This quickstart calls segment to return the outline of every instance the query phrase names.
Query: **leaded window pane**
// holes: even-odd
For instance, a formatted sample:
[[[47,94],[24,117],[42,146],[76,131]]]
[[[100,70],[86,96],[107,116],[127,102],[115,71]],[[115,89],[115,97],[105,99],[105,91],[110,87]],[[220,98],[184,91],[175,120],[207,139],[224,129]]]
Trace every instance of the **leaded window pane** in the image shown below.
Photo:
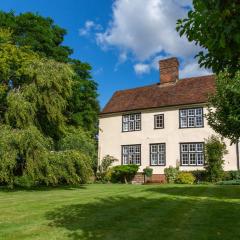
[[[166,159],[166,157],[165,150],[166,152],[165,145],[164,143],[160,143],[158,144],[151,144],[150,147],[150,165],[165,165]]]
[[[203,127],[203,109],[201,108],[195,108],[191,109],[181,109],[180,112],[180,127],[183,128],[190,128],[199,127]]]
[[[122,156],[123,164],[135,164],[140,165],[141,161],[141,146],[139,145],[127,145],[122,147]]]
[[[154,122],[155,126],[153,127],[158,128],[163,128],[164,126],[164,115],[162,114],[158,114],[160,115],[155,115],[154,118]]]
[[[187,127],[187,117],[183,117],[182,119],[181,117],[181,127],[185,127],[183,128]]]
[[[132,131],[137,131],[141,130],[141,114],[139,113],[137,114],[133,114],[123,115],[122,120],[122,130],[123,132]]]
[[[183,143],[180,145],[181,153],[181,165],[203,165],[204,163],[204,147],[203,143]]]
[[[188,127],[194,127],[195,125],[195,117],[188,117]]]

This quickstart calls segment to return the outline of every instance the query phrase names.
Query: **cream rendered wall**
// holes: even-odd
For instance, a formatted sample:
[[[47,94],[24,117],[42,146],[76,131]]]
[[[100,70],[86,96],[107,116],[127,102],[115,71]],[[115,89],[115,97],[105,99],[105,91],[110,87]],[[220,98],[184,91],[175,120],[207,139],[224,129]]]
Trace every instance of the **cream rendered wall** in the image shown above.
[[[120,161],[115,163],[115,165],[121,165],[121,145],[141,144],[141,166],[139,171],[141,172],[145,167],[150,165],[149,152],[149,144],[154,143],[166,143],[166,166],[151,166],[154,174],[164,174],[164,168],[170,166],[176,166],[176,162],[180,162],[180,143],[185,142],[202,142],[212,134],[215,132],[207,125],[206,119],[204,119],[204,128],[189,128],[179,129],[179,108],[190,107],[189,105],[185,106],[170,108],[163,108],[156,110],[133,111],[132,113],[141,112],[141,121],[142,119],[141,131],[126,132],[122,132],[122,114],[116,114],[101,116],[99,120],[100,127],[99,136],[99,162],[107,154],[114,156]],[[236,170],[237,166],[236,145],[229,146],[229,140],[224,140],[228,147],[228,153],[225,157],[225,170]],[[154,114],[164,114],[164,129],[154,129]],[[189,166],[180,167],[181,170],[188,170],[203,169],[203,167]],[[203,112],[206,113],[206,109],[205,106]],[[194,105],[195,107],[199,107],[199,105]]]

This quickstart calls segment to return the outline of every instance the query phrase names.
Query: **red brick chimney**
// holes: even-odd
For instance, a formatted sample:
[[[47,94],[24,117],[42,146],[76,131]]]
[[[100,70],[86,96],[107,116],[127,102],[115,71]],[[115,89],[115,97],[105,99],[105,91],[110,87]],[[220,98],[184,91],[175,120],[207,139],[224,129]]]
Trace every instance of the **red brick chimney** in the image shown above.
[[[179,67],[179,63],[177,58],[173,57],[174,58],[170,58],[162,60],[159,61],[160,77],[160,84],[170,83],[174,83],[178,80],[179,76],[179,72],[178,67]]]

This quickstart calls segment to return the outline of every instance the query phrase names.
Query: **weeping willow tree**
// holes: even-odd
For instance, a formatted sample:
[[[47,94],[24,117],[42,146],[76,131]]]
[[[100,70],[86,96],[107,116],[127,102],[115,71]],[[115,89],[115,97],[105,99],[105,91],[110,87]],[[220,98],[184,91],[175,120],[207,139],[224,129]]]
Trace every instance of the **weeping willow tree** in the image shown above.
[[[12,186],[23,179],[26,179],[33,184],[43,183],[48,184],[71,183],[78,183],[85,182],[91,174],[91,157],[89,154],[90,150],[83,144],[77,148],[68,143],[68,147],[64,147],[67,142],[71,142],[71,138],[80,138],[75,136],[81,135],[83,142],[91,140],[87,135],[76,129],[69,135],[69,129],[74,128],[67,125],[68,117],[66,113],[66,109],[68,102],[72,95],[74,72],[69,64],[61,63],[41,57],[27,47],[22,47],[14,45],[11,40],[11,32],[4,30],[0,30],[0,182],[8,184]]]

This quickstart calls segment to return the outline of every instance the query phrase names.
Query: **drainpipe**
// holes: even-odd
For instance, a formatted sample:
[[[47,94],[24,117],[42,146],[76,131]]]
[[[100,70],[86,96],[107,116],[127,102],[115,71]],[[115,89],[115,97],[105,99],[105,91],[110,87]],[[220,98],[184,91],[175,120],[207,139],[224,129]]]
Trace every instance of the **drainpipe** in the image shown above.
[[[239,160],[240,162],[239,151],[239,143],[237,140],[236,147],[237,161],[237,170],[240,170],[240,163]]]

